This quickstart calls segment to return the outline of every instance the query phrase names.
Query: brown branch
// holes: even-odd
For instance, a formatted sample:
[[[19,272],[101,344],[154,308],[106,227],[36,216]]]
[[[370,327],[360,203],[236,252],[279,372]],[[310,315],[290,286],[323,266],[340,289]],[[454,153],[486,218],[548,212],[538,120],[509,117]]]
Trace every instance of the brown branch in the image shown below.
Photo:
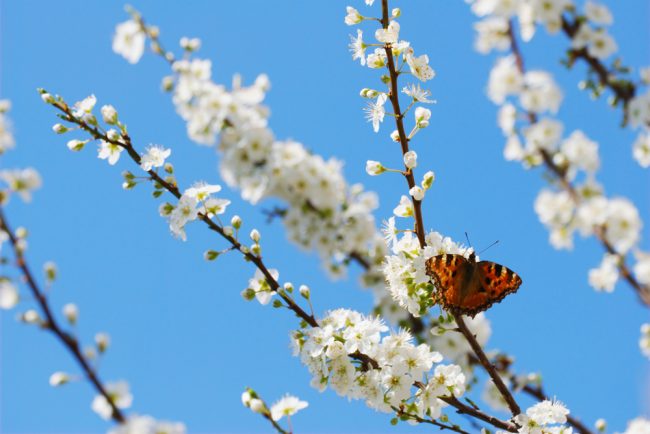
[[[271,289],[275,292],[287,303],[287,307],[311,327],[320,327],[314,316],[308,314],[281,290],[279,283],[272,276],[260,257],[247,252],[242,251],[242,245],[233,237],[225,233],[222,227],[217,224],[205,214],[199,212],[199,218],[212,230],[224,238],[249,261],[254,263],[257,268],[262,272]],[[125,132],[122,136],[123,141],[109,139],[107,135],[97,128],[74,116],[65,102],[59,100],[51,104],[63,113],[62,119],[75,124],[88,133],[96,140],[102,140],[123,148],[134,162],[140,166],[141,157],[133,146],[130,138]],[[483,413],[466,405],[454,398],[445,401],[457,409],[459,413],[473,415],[499,428],[509,429],[515,426]],[[155,182],[178,199],[182,196],[178,186],[167,181],[161,177],[153,170],[149,170],[148,173],[151,181]],[[357,351],[348,355],[348,356],[361,362],[363,370],[380,369],[379,363],[371,357],[363,353]],[[470,334],[471,339],[476,339]],[[515,427],[513,432],[517,432]]]
[[[466,405],[455,397],[440,397],[440,399],[457,409],[457,413],[469,415],[499,428],[516,433],[518,432],[518,427],[514,424],[489,415],[474,407]]]
[[[226,233],[223,228],[212,220],[209,216],[204,213],[199,213],[198,218],[206,224],[210,230],[216,232],[229,242],[233,249],[237,250],[249,261],[253,263],[264,276],[272,291],[278,294],[292,311],[299,317],[313,327],[318,327],[318,324],[314,316],[307,313],[288,296],[281,289],[279,282],[273,277],[260,256],[254,255],[246,250],[242,244],[234,237]],[[129,156],[137,165],[141,165],[141,157],[132,145],[130,137],[126,133],[122,134],[123,141],[117,140],[111,140],[106,134],[102,132],[96,127],[90,125],[81,119],[75,118],[66,102],[53,102],[53,106],[63,112],[65,120],[75,124],[88,133],[96,140],[102,140],[123,148]],[[177,185],[171,183],[162,178],[157,172],[153,170],[146,171],[152,180],[156,182],[175,197],[179,200],[182,195]]]
[[[483,350],[475,337],[466,326],[461,315],[453,314],[460,331],[464,336],[490,376],[507,403],[513,415],[518,415],[521,411],[514,398],[492,365],[487,358]],[[385,47],[387,59],[387,65],[390,76],[390,89],[389,98],[392,104],[396,123],[401,145],[402,155],[406,154],[409,150],[409,143],[405,131],[403,123],[403,115],[400,108],[397,84],[399,74],[396,69],[392,51],[392,46],[388,43]],[[412,198],[414,211],[415,225],[415,230],[422,249],[426,246],[425,235],[421,206],[421,201],[417,201]],[[383,27],[387,28],[389,24],[389,17],[388,0],[382,0],[382,15],[381,22]],[[408,184],[409,190],[415,186],[413,171],[407,168],[405,175]]]
[[[46,294],[40,289],[22,252],[18,245],[18,241],[7,220],[2,207],[0,207],[0,229],[7,234],[15,256],[17,266],[20,270],[22,274],[26,285],[29,289],[40,308],[47,322],[41,325],[45,329],[53,333],[64,346],[71,354],[83,371],[86,377],[98,393],[104,397],[110,406],[112,411],[111,417],[116,422],[121,424],[126,422],[126,418],[122,412],[116,405],[105,388],[97,373],[83,354],[76,338],[71,334],[67,332],[60,326],[52,312],[48,302]]]
[[[614,93],[616,100],[622,102],[624,111],[630,101],[634,98],[636,91],[636,87],[632,82],[624,80],[617,80],[615,77],[600,60],[590,55],[587,49],[584,47],[580,49],[569,49],[569,60],[571,63],[578,59],[583,59],[597,76],[600,85],[608,88]],[[571,41],[578,31],[581,24],[578,19],[571,21],[564,16],[562,18],[562,30]]]
[[[626,256],[617,252],[613,246],[606,237],[606,228],[603,226],[595,226],[594,231],[595,235],[608,253],[616,255],[620,257],[621,261],[617,264],[619,272],[637,294],[641,302],[648,307],[650,307],[650,287],[641,284],[633,275],[626,263]],[[560,185],[570,196],[576,205],[579,205],[581,199],[580,195],[566,175],[566,171],[560,167],[554,162],[551,154],[546,150],[542,149],[540,152],[545,165],[555,176]],[[517,39],[514,34],[512,22],[509,23],[508,35],[511,43],[511,51],[515,58],[518,69],[521,74],[526,74],[526,69],[524,63],[523,56],[518,46]],[[538,119],[535,113],[528,111],[527,116],[531,125],[536,123]],[[562,27],[569,26],[564,19]],[[574,29],[570,35],[571,37],[575,31]]]
[[[419,423],[425,423],[433,425],[439,427],[441,431],[448,430],[456,432],[463,434],[469,434],[468,432],[462,429],[456,425],[449,425],[439,422],[434,419],[426,419],[421,417],[416,414],[409,413],[404,410],[403,406],[399,407],[391,406],[391,407],[398,417],[417,421]]]

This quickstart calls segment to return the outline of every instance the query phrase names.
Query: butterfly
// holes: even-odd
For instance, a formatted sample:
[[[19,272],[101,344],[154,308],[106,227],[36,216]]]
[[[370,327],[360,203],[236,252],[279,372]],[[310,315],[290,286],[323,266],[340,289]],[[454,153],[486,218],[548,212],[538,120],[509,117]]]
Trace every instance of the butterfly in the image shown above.
[[[453,313],[473,316],[487,309],[493,304],[499,302],[509,294],[516,292],[522,283],[522,279],[514,272],[505,266],[489,261],[476,262],[476,256],[473,252],[468,258],[458,254],[444,254],[433,257],[426,261],[426,272],[432,279],[437,289],[434,295],[435,301]]]

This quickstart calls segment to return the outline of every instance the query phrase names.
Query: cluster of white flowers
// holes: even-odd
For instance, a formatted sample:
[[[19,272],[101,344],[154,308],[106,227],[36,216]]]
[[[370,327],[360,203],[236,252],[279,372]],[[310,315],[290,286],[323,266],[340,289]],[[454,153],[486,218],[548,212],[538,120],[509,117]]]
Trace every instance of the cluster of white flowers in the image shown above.
[[[221,156],[220,172],[227,184],[239,188],[244,199],[254,203],[266,198],[277,197],[288,203],[283,220],[290,239],[306,249],[317,251],[333,276],[345,273],[345,265],[351,255],[360,255],[373,264],[384,250],[379,240],[372,211],[378,206],[376,194],[364,191],[361,185],[347,185],[342,173],[342,163],[334,158],[326,159],[319,155],[310,153],[300,142],[276,140],[268,124],[269,111],[262,103],[270,86],[268,78],[262,74],[248,87],[242,86],[240,76],[235,76],[231,90],[213,81],[211,60],[190,57],[199,46],[198,40],[186,57],[172,63],[173,75],[163,79],[163,87],[172,92],[177,112],[187,123],[188,136],[198,144],[215,145]],[[143,43],[129,33],[132,25],[116,28],[114,41],[120,49],[113,50],[129,59],[138,59]],[[376,281],[371,270],[366,281]],[[124,49],[124,42],[128,40],[134,42]]]
[[[556,249],[573,248],[573,235],[577,232],[584,236],[600,235],[616,250],[618,255],[624,255],[635,247],[639,240],[642,224],[638,211],[632,202],[624,198],[607,198],[596,180],[596,174],[600,166],[598,144],[586,136],[582,131],[576,130],[563,139],[563,123],[546,115],[558,111],[562,98],[562,92],[548,72],[536,70],[522,73],[514,55],[508,55],[497,60],[490,74],[488,86],[488,95],[493,102],[501,106],[498,116],[498,123],[506,139],[504,157],[508,160],[520,161],[525,168],[548,164],[554,165],[560,173],[556,174],[575,185],[572,193],[561,185],[560,189],[542,189],[535,202],[535,210],[540,220],[550,230],[550,242]],[[589,272],[589,282],[595,289],[612,291],[618,278],[618,256],[606,256],[601,266]],[[478,1],[473,4],[474,11],[484,16],[509,18],[516,10],[504,9],[499,1]],[[608,11],[601,6],[588,2],[587,15],[591,21],[605,24]],[[522,125],[525,120],[530,121],[530,125]],[[516,106],[512,98],[518,98]],[[511,44],[504,44],[506,50]]]
[[[438,418],[447,404],[439,398],[447,396],[460,397],[465,391],[465,376],[458,365],[441,365],[442,355],[434,351],[426,344],[415,345],[411,335],[406,331],[393,332],[381,335],[389,330],[379,318],[367,317],[355,311],[339,309],[327,314],[318,327],[300,329],[292,333],[292,345],[295,353],[308,368],[313,377],[311,385],[322,391],[329,386],[340,395],[353,399],[363,399],[369,407],[384,412],[390,412],[404,404],[409,413],[424,417]],[[363,355],[371,358],[376,364],[365,362],[356,356]]]
[[[0,170],[0,179],[7,185],[2,190],[2,201],[7,201],[11,193],[15,193],[19,195],[23,201],[28,202],[31,200],[31,194],[33,190],[40,188],[42,182],[39,174],[34,168],[27,168],[23,169],[8,169]],[[14,148],[15,142],[11,128],[11,122],[7,115],[11,107],[10,100],[0,100],[0,155],[9,150]]]
[[[411,231],[405,231],[399,239],[395,234],[396,232],[394,218],[391,218],[385,228],[386,236],[392,254],[387,256],[383,266],[383,270],[388,286],[388,290],[395,301],[404,309],[416,317],[423,315],[433,303],[432,293],[434,288],[430,278],[426,272],[425,261],[431,257],[446,253],[460,254],[468,256],[472,251],[457,244],[448,237],[444,237],[437,232],[430,232],[426,237],[426,247],[422,249],[417,238]]]
[[[642,417],[634,419],[629,422],[626,430],[623,434],[646,434],[650,433],[650,420]]]
[[[522,434],[572,434],[574,430],[570,427],[563,426],[567,421],[567,417],[569,410],[560,402],[547,400],[538,403],[527,409],[525,414],[515,415],[514,421],[521,427],[518,432]],[[499,431],[500,434],[506,434],[502,431]]]
[[[185,190],[176,205],[166,202],[160,205],[159,210],[161,216],[168,218],[170,229],[173,235],[185,241],[186,237],[185,227],[188,223],[197,219],[200,213],[210,218],[224,213],[227,207],[231,202],[230,200],[212,197],[212,194],[219,192],[222,186],[200,182],[194,184],[192,187]]]
[[[130,407],[133,400],[133,396],[130,392],[129,384],[125,381],[120,381],[113,383],[106,383],[105,388],[107,393],[116,407],[120,409],[126,409]],[[93,399],[91,406],[92,410],[98,414],[102,419],[107,420],[111,419],[113,412],[111,405],[103,395],[99,394]]]

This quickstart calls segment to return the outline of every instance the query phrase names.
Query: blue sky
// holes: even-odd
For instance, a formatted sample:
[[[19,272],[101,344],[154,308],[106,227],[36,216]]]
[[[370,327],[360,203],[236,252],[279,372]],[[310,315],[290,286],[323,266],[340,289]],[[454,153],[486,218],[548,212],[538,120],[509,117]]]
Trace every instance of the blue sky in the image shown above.
[[[63,1],[2,1],[0,97],[11,99],[17,149],[2,158],[3,167],[32,166],[40,171],[45,184],[28,207],[14,200],[8,210],[11,224],[30,229],[29,260],[37,270],[47,259],[57,262],[61,276],[50,296],[56,309],[73,300],[80,308],[79,335],[89,343],[96,331],[108,331],[114,343],[100,366],[103,380],[128,379],[135,397],[133,411],[185,422],[191,432],[269,432],[269,424],[243,407],[239,397],[245,386],[252,386],[270,402],[288,391],[309,401],[311,406],[294,419],[295,432],[424,432],[426,428],[390,427],[388,416],[374,413],[359,402],[349,403],[330,391],[321,394],[309,387],[309,374],[289,352],[288,333],[297,323],[289,313],[242,301],[239,294],[254,271],[236,255],[226,255],[214,263],[202,261],[202,251],[222,245],[201,227],[189,228],[187,243],[172,239],[148,188],[122,191],[120,171],[132,168],[125,159],[114,168],[97,159],[92,149],[74,155],[65,148],[66,139],[50,132],[56,117],[34,91],[42,86],[72,102],[94,92],[100,104],[113,103],[137,144],[159,143],[173,149],[172,158],[183,186],[195,180],[220,182],[215,151],[192,144],[168,97],[160,91],[160,79],[169,72],[166,64],[150,54],[134,67],[110,51],[114,25],[127,18],[119,2]],[[578,240],[572,252],[553,251],[533,210],[533,200],[544,183],[540,171],[527,171],[502,159],[502,136],[496,125],[496,108],[485,97],[486,78],[494,58],[477,54],[472,48],[474,19],[464,1],[419,1],[393,3],[403,8],[402,33],[421,53],[427,53],[438,75],[429,85],[436,100],[430,127],[415,140],[421,167],[437,171],[437,181],[424,206],[425,225],[460,240],[466,230],[478,248],[500,239],[483,257],[509,265],[525,279],[519,292],[488,312],[494,332],[489,346],[515,355],[517,371],[542,373],[548,393],[565,402],[575,415],[591,424],[599,417],[607,418],[613,430],[623,430],[626,421],[641,414],[650,415],[648,362],[638,351],[639,325],[650,317],[624,283],[612,294],[596,294],[587,284],[587,270],[599,263],[603,249],[593,240]],[[389,176],[369,178],[363,168],[368,158],[396,166],[401,158],[393,143],[375,134],[363,118],[359,88],[378,86],[378,74],[351,62],[347,48],[349,28],[342,23],[346,2],[249,1],[233,2],[158,2],[152,0],[133,2],[149,22],[160,26],[164,43],[173,47],[182,35],[202,38],[201,55],[212,59],[214,80],[227,84],[236,72],[249,82],[264,71],[273,83],[267,102],[272,112],[270,123],[276,137],[299,140],[315,152],[344,159],[347,179],[380,193],[379,220],[388,216],[406,187]],[[94,392],[84,382],[53,390],[46,382],[54,370],[77,372],[72,359],[50,335],[15,322],[15,312],[1,313],[0,433],[103,432],[109,427],[89,409]],[[543,32],[523,48],[528,67],[552,70],[566,95],[559,115],[568,131],[579,128],[600,144],[603,163],[600,176],[609,194],[632,197],[646,221],[649,217],[648,174],[631,159],[632,132],[619,129],[620,116],[602,101],[594,103],[575,85],[585,74],[582,65],[567,73],[557,62],[567,45],[564,37],[549,37]],[[345,281],[331,282],[325,276],[315,255],[305,255],[287,241],[279,223],[267,225],[261,209],[240,200],[237,192],[226,189],[223,194],[233,200],[232,211],[244,216],[245,228],[259,227],[263,233],[266,261],[281,272],[281,279],[311,285],[317,311],[343,306],[368,311],[372,295],[359,289],[355,269]],[[626,65],[648,65],[649,5],[643,0],[609,2],[617,21],[612,28]],[[648,231],[644,228],[642,246],[648,251]]]

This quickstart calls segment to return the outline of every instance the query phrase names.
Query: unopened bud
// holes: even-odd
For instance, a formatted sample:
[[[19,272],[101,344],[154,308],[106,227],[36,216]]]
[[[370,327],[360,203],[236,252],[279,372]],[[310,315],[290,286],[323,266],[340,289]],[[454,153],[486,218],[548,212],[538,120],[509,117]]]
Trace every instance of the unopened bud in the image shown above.
[[[70,378],[67,373],[61,372],[55,372],[50,376],[49,383],[51,386],[56,387],[60,386],[69,382]]]
[[[261,236],[258,230],[257,229],[253,229],[250,233],[250,237],[254,242],[259,243]]]
[[[304,299],[309,299],[310,297],[310,288],[306,285],[301,285],[299,289],[299,291],[302,297],[306,298]]]
[[[79,311],[78,312],[78,308],[75,304],[71,303],[69,303],[63,306],[63,313],[67,320],[71,325],[75,325],[77,323]]]
[[[107,349],[110,343],[110,338],[108,334],[104,333],[98,333],[95,337],[95,341],[97,348],[97,349],[100,354],[105,352]]]
[[[52,128],[55,133],[60,134],[66,133],[66,132],[70,130],[64,125],[60,123],[54,124]]]
[[[242,223],[242,219],[237,215],[236,215],[232,217],[230,222],[233,227],[237,230],[239,230],[241,227]]]
[[[220,252],[212,250],[208,250],[204,252],[204,259],[207,261],[212,261],[216,259],[217,259],[220,254]]]

